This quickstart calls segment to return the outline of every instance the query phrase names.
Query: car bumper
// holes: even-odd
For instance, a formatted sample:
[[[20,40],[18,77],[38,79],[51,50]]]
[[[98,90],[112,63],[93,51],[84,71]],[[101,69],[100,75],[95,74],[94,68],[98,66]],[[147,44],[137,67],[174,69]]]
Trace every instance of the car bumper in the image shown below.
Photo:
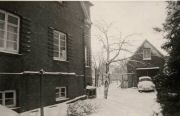
[[[147,92],[154,91],[154,88],[138,88],[138,92],[139,91]]]
[[[154,90],[137,90],[140,92],[152,92],[156,90]]]

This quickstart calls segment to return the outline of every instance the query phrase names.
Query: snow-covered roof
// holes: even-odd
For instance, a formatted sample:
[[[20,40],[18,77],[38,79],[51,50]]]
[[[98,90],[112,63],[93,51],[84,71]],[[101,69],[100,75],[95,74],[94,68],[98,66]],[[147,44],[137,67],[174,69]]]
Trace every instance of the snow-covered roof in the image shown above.
[[[88,3],[91,7],[93,4],[92,3],[88,1],[89,2],[81,1],[80,3],[84,14],[86,18],[86,23],[91,24],[92,24],[92,22],[89,14],[88,13],[85,3]]]
[[[12,110],[4,106],[0,105],[0,115],[3,116],[19,116],[19,114]]]
[[[86,89],[96,89],[96,87],[92,86],[86,86]]]
[[[151,44],[148,40],[144,40],[144,41],[137,49],[132,56],[134,56],[136,53],[137,55],[137,53],[143,45],[145,48],[151,48],[152,53],[153,53],[157,56],[161,57],[165,56],[155,47],[153,47],[155,46]]]
[[[151,77],[147,76],[141,76],[143,77],[139,77],[139,80],[144,79],[148,79],[146,78],[151,79]]]

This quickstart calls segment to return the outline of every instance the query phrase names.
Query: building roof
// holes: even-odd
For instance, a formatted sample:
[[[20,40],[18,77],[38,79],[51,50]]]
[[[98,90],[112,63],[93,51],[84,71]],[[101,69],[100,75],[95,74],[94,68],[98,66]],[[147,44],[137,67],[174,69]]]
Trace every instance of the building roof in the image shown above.
[[[86,19],[86,21],[88,24],[92,24],[91,17],[90,19],[90,14],[88,12],[87,5],[86,7],[87,3],[89,7],[94,5],[90,2],[88,1],[80,1],[81,6]]]
[[[143,42],[134,53],[131,57],[135,55],[136,53],[137,55],[137,53],[140,49],[140,48],[146,44],[148,44],[149,48],[153,49],[152,50],[157,56],[164,57],[164,55],[153,45],[147,40],[144,40]]]

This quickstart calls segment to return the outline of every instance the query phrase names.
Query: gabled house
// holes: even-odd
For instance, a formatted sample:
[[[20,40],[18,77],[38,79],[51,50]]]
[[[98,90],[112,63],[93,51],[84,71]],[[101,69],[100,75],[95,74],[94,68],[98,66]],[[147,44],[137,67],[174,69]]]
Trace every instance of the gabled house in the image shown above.
[[[92,84],[91,71],[91,53],[90,32],[91,26],[90,11],[91,3],[87,1],[78,1],[74,2],[66,1],[30,1],[26,2],[20,1],[1,1],[0,4],[0,104],[8,107],[20,113],[22,113],[36,109],[60,103],[84,95],[86,86]],[[41,113],[39,110],[33,112]]]
[[[124,71],[123,71],[121,76],[122,82],[122,87],[126,88],[129,87],[136,87],[138,82],[138,78],[141,76],[149,76],[153,78],[164,65],[164,57],[160,52],[160,51],[155,48],[148,40],[145,40],[131,57],[127,59],[126,63],[125,64],[127,65],[123,65],[123,67]]]

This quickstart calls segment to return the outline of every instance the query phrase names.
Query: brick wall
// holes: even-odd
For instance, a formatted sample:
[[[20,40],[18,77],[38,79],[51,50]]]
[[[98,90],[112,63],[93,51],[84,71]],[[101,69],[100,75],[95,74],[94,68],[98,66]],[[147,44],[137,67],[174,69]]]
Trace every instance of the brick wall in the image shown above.
[[[67,86],[68,90],[68,97],[71,98],[82,95],[84,91],[84,77],[85,73],[84,52],[84,15],[81,7],[79,2],[63,2],[63,4],[56,2],[0,2],[0,9],[14,14],[19,16],[21,21],[20,28],[20,49],[19,54],[12,54],[0,52],[0,72],[6,72],[10,73],[14,72],[31,71],[38,71],[41,69],[51,72],[75,72],[78,76],[48,76],[43,79],[43,106],[54,104],[56,103],[54,97],[55,90],[55,86]],[[39,77],[36,75],[17,75],[19,76],[10,75],[10,77],[0,75],[0,90],[10,89],[9,87],[16,89],[17,93],[17,106],[20,106],[19,112],[23,112],[29,110],[39,107]],[[67,34],[67,58],[67,62],[57,61],[53,60],[51,40],[52,40],[52,28]],[[90,80],[91,76],[91,68],[89,67],[86,74],[87,80]],[[86,43],[90,49],[90,37]]]

